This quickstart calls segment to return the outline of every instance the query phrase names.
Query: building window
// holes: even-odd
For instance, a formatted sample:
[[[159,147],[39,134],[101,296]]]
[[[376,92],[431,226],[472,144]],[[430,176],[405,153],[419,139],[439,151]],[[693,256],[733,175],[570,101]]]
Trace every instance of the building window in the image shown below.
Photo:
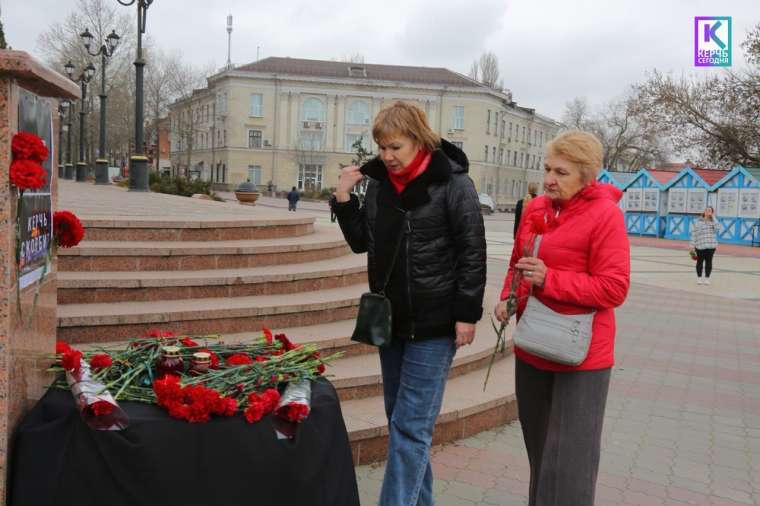
[[[454,106],[453,111],[453,121],[452,128],[460,130],[464,129],[464,106]]]
[[[353,100],[348,107],[348,119],[347,123],[350,125],[369,125],[370,119],[369,105],[367,101],[361,100]]]
[[[498,161],[499,159],[499,164],[503,164],[504,160],[504,149],[505,148],[501,147],[499,149],[499,156]]]
[[[323,171],[322,165],[312,164],[300,164],[298,178],[297,187],[299,190],[318,191],[322,189]]]
[[[506,121],[505,121],[502,116],[501,127],[501,134],[500,136],[502,140],[505,137]]]
[[[522,142],[525,143],[526,141],[526,128],[524,125],[522,128]]]
[[[305,100],[303,104],[303,115],[302,120],[304,121],[324,123],[325,121],[326,113],[324,103],[316,98],[310,97]]]
[[[531,130],[532,129],[528,128],[527,133],[527,141],[528,145],[531,145]]]
[[[492,163],[496,163],[497,161],[496,155],[496,151],[497,149],[495,145],[492,149]]]
[[[512,132],[513,128],[513,124],[511,121],[509,124],[509,132],[508,141],[511,142]]]
[[[520,162],[519,166],[522,167],[524,166],[524,153],[521,152],[520,155]]]
[[[516,151],[514,152],[513,153],[513,166],[517,166],[517,151]]]
[[[261,166],[257,165],[248,165],[248,181],[256,185],[261,185]]]
[[[463,149],[463,142],[461,141],[451,141],[451,143],[460,149]]]
[[[506,160],[506,164],[509,165],[511,160],[511,150],[507,150]]]
[[[248,148],[262,148],[262,130],[248,130]]]
[[[498,134],[498,112],[495,112],[494,115],[494,128],[493,132],[494,136],[497,136]]]
[[[487,145],[485,145],[484,154],[484,162],[488,162],[489,146]]]
[[[369,133],[366,131],[361,134],[345,134],[345,151],[352,153],[356,151],[355,145],[357,141],[361,140],[361,145],[365,150],[370,151]]]
[[[262,94],[250,94],[250,110],[249,115],[253,117],[263,117],[263,98]]]
[[[296,148],[301,151],[305,152],[318,151],[322,151],[323,137],[323,132],[304,131],[299,134]]]
[[[490,108],[487,112],[486,131],[487,134],[490,134],[490,128],[491,116],[491,112]]]

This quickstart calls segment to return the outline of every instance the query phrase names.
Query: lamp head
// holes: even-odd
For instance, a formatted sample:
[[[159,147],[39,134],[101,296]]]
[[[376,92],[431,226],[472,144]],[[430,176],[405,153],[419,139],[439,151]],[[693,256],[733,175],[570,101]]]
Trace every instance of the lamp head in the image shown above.
[[[84,46],[87,50],[89,50],[91,46],[94,39],[94,36],[90,33],[88,29],[86,27],[85,31],[80,34],[80,37]]]

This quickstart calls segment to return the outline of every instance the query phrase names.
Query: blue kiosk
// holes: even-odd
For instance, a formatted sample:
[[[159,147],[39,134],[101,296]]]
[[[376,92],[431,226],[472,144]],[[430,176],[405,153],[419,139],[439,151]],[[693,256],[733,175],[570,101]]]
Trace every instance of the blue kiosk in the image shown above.
[[[712,185],[725,176],[729,172],[716,170],[696,169],[687,166],[664,186],[667,193],[667,213],[664,237],[668,239],[683,240],[690,240],[690,227],[695,217],[701,214],[708,205],[714,205],[716,196],[712,190]]]
[[[760,240],[760,180],[744,167],[736,166],[712,187],[716,194],[715,207],[717,218],[721,225],[721,230],[718,237],[719,242],[747,245],[757,244]]]
[[[631,234],[656,237],[662,237],[667,197],[665,190],[665,184],[678,174],[674,172],[644,169],[640,169],[623,187],[625,198],[625,217],[627,232]]]

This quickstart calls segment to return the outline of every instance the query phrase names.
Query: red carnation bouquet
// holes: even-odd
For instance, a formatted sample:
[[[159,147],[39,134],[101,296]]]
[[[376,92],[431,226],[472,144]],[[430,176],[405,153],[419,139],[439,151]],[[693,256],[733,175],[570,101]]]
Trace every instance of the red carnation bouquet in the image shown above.
[[[17,133],[13,136],[11,144],[12,158],[9,175],[10,182],[20,191],[42,188],[46,181],[46,173],[41,164],[47,159],[49,152],[41,138],[31,133],[22,131]]]
[[[341,354],[322,357],[313,345],[294,344],[283,334],[274,335],[266,328],[260,336],[242,343],[224,344],[218,335],[191,338],[156,329],[120,348],[96,349],[82,352],[60,341],[56,347],[56,364],[50,371],[63,373],[53,386],[59,388],[69,388],[74,394],[84,419],[94,428],[112,428],[114,417],[121,414],[117,401],[125,400],[156,404],[165,409],[169,416],[192,423],[206,423],[215,416],[229,417],[239,413],[251,424],[272,413],[277,414],[271,418],[283,437],[292,437],[297,424],[308,416],[310,409],[310,381],[323,375],[327,364]],[[171,346],[174,359],[181,361],[178,368],[164,374],[157,374],[166,364],[162,351]],[[202,351],[208,366],[199,371],[194,361]]]

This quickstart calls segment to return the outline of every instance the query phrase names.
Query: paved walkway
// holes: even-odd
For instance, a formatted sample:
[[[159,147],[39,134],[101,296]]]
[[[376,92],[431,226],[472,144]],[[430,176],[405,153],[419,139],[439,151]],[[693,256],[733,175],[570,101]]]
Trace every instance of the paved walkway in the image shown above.
[[[618,312],[617,356],[606,413],[597,500],[597,505],[733,505],[760,504],[760,259],[748,256],[717,255],[712,286],[696,286],[693,263],[683,251],[646,246],[632,248],[632,275],[634,282],[627,302]],[[518,422],[458,442],[434,448],[432,457],[435,477],[435,496],[438,505],[525,505],[529,478],[528,463]],[[486,220],[489,249],[489,290],[498,290],[512,239],[509,220]],[[383,464],[357,467],[362,505],[376,504],[384,469]]]

